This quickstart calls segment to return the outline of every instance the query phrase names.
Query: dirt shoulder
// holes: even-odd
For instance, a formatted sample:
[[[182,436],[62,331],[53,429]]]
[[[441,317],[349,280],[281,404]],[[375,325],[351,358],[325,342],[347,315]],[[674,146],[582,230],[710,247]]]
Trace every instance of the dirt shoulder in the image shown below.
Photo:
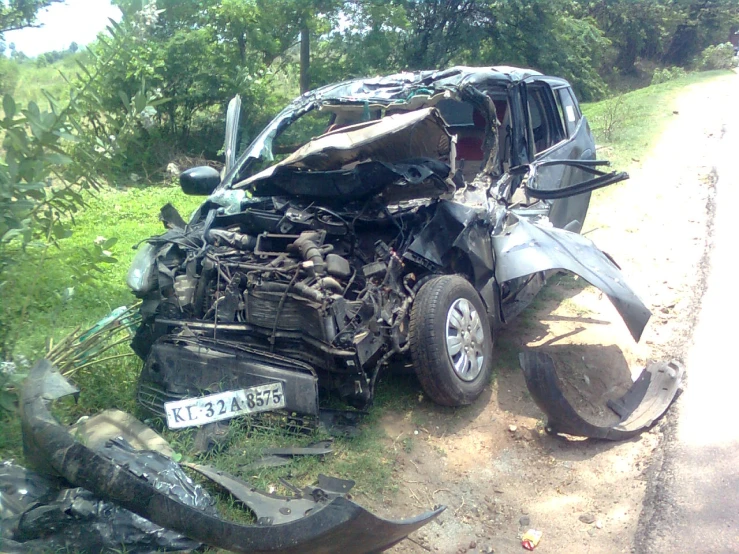
[[[388,412],[383,419],[388,448],[395,456],[394,476],[400,490],[374,507],[386,516],[420,512],[437,503],[449,507],[440,518],[395,548],[394,552],[521,552],[520,534],[530,527],[544,532],[537,552],[631,552],[645,496],[648,467],[661,454],[662,424],[632,440],[617,443],[550,437],[543,432],[545,420],[529,395],[515,355],[525,347],[543,347],[560,353],[569,372],[569,382],[576,391],[606,393],[640,371],[649,359],[683,359],[694,323],[697,304],[702,293],[704,254],[708,247],[713,188],[712,152],[721,133],[721,113],[733,75],[688,87],[675,104],[674,117],[654,150],[628,183],[595,196],[584,232],[599,246],[614,257],[654,314],[639,344],[635,344],[613,306],[598,290],[566,275],[556,275],[532,308],[513,325],[499,332],[497,379],[472,407],[455,411],[440,409],[423,398],[405,410]]]
[[[735,339],[734,327],[727,324],[739,308],[734,282],[736,227],[735,206],[739,198],[739,175],[735,156],[739,148],[739,111],[736,107],[739,75],[733,81],[733,90],[720,89],[714,101],[721,106],[724,122],[712,160],[715,165],[716,190],[715,213],[710,230],[711,247],[699,269],[706,279],[701,284],[705,289],[699,308],[695,310],[697,321],[691,337],[686,363],[690,377],[689,386],[674,408],[677,415],[664,424],[665,446],[659,459],[650,469],[650,478],[635,547],[640,552],[684,551],[689,552],[739,552],[739,496],[725,491],[736,491],[739,486],[739,428],[721,423],[731,421],[735,404],[739,376],[726,362],[732,358]]]

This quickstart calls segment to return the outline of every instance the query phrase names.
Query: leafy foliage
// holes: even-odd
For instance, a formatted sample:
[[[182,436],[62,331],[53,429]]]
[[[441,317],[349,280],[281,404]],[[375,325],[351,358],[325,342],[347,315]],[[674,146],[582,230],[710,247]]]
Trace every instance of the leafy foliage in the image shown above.
[[[679,67],[666,67],[664,68],[655,70],[651,83],[653,85],[664,83],[672,80],[684,77],[688,74],[683,68]]]
[[[702,52],[698,62],[698,70],[704,70],[729,69],[736,67],[737,63],[734,54],[734,46],[730,43],[723,43],[717,45],[709,46]]]
[[[12,30],[16,30],[35,25],[38,11],[62,0],[3,0],[0,4],[0,39],[4,33]]]
[[[120,166],[120,156],[130,141],[135,141],[143,120],[150,116],[158,99],[141,87],[132,97],[118,96],[125,109],[117,113],[105,113],[100,91],[107,91],[104,77],[120,51],[126,47],[127,35],[111,29],[112,39],[101,46],[101,55],[95,55],[90,67],[79,64],[80,75],[68,82],[68,96],[64,101],[46,92],[48,108],[43,109],[33,100],[24,106],[16,104],[13,96],[6,94],[2,101],[4,117],[0,121],[3,157],[0,161],[0,291],[6,293],[14,284],[7,281],[7,270],[18,258],[19,248],[36,247],[44,251],[70,235],[75,216],[86,204],[86,197],[100,190]],[[13,347],[19,326],[25,319],[28,307],[44,293],[34,289],[34,295],[27,296],[22,304],[13,308],[5,301],[0,312],[0,355],[8,357]],[[102,265],[116,262],[110,250],[116,241],[111,239],[87,248],[85,260],[69,267],[77,283],[91,283]],[[43,266],[44,254],[38,266]]]
[[[105,171],[115,157],[120,139],[133,136],[138,119],[144,114],[151,98],[141,89],[131,100],[126,99],[127,110],[123,118],[100,112],[99,81],[110,60],[100,60],[93,72],[82,66],[85,76],[82,80],[70,83],[69,99],[65,104],[48,94],[49,109],[42,110],[33,100],[25,107],[17,106],[12,96],[6,94],[3,99],[4,118],[0,122],[4,137],[2,145],[5,155],[0,168],[0,257],[4,246],[17,239],[28,245],[34,239],[51,240],[65,238],[69,233],[68,224],[78,210],[84,206],[83,192],[100,190]]]

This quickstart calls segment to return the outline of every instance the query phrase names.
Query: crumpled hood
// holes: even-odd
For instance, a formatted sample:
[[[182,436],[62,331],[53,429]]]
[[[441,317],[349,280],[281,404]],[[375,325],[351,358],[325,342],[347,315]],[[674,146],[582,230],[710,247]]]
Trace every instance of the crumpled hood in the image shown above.
[[[284,175],[294,176],[298,179],[314,180],[310,188],[320,196],[314,187],[321,182],[316,182],[316,172],[341,172],[348,174],[372,160],[380,160],[385,164],[393,164],[404,161],[422,158],[437,160],[448,156],[451,148],[451,136],[443,119],[436,108],[427,108],[394,115],[377,120],[353,125],[324,134],[310,141],[284,160],[237,184],[233,188],[255,189],[257,196],[272,193],[271,186],[278,184],[284,193],[304,195],[303,187],[285,184]],[[331,193],[341,195],[341,187]],[[369,182],[378,182],[377,174]],[[387,181],[388,177],[379,176],[381,180]],[[388,176],[392,181],[399,177]],[[378,168],[368,168],[370,172]]]

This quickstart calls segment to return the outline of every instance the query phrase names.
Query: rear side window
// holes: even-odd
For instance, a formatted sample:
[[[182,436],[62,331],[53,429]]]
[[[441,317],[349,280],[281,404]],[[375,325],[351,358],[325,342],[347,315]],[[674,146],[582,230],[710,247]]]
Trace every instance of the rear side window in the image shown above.
[[[555,91],[555,94],[560,112],[565,125],[568,137],[573,136],[578,123],[581,118],[581,113],[570,88],[563,88]]]
[[[536,154],[549,148],[562,141],[565,137],[561,117],[550,88],[546,86],[528,87],[528,105],[530,129],[533,135],[533,140]]]

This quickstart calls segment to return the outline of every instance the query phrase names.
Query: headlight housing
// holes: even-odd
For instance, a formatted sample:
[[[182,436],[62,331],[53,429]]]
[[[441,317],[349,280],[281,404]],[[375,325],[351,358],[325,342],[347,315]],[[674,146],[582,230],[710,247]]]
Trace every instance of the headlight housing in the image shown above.
[[[155,247],[147,242],[137,253],[128,272],[127,279],[127,284],[135,294],[143,295],[153,290],[156,284],[156,274]]]

